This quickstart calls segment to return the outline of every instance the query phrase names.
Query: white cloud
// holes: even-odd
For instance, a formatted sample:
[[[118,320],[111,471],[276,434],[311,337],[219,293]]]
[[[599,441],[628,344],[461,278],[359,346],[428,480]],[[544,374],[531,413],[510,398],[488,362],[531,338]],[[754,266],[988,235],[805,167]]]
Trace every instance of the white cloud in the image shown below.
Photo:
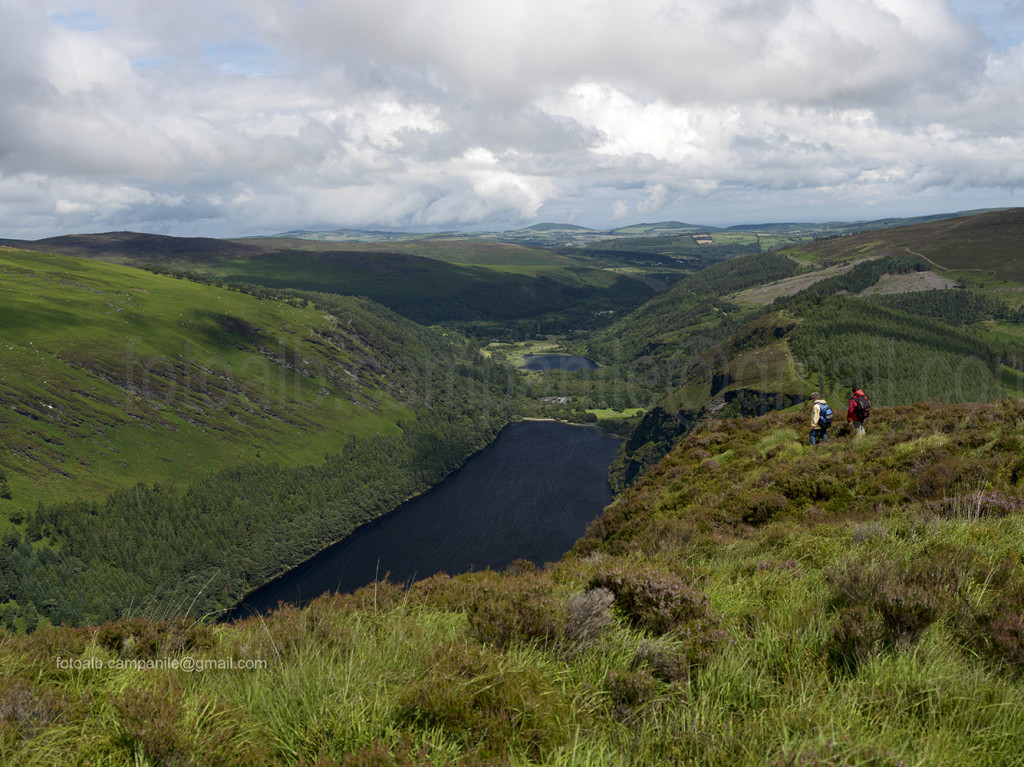
[[[127,228],[222,236],[310,226],[430,226],[516,225],[562,217],[594,227],[638,217],[692,218],[691,210],[709,217],[703,223],[737,223],[771,210],[790,220],[811,213],[823,199],[850,218],[894,202],[934,213],[971,198],[1011,205],[1024,182],[1024,102],[1018,88],[1024,74],[1024,15],[1020,0],[846,0],[543,0],[381,0],[371,3],[299,0],[0,0],[0,236],[36,236],[78,229]]]

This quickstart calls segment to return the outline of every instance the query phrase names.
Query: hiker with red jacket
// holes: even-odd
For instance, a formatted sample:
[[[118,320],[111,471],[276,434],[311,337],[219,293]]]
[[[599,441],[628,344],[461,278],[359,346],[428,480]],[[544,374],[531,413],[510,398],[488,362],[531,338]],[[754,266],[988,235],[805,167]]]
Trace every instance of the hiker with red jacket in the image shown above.
[[[862,390],[856,386],[852,386],[847,417],[847,422],[852,426],[855,436],[863,435],[865,433],[864,424],[869,415],[871,405],[870,401]]]

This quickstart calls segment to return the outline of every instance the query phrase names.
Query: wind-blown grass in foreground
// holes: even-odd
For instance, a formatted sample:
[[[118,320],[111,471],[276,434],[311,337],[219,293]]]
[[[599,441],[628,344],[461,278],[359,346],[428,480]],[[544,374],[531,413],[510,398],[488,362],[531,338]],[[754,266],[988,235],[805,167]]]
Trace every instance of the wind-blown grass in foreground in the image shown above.
[[[27,637],[0,634],[0,763],[34,764],[653,765],[1001,765],[1019,763],[1024,729],[1024,596],[1021,485],[1024,480],[1024,403],[877,409],[866,437],[855,441],[838,434],[815,450],[803,444],[805,414],[705,423],[603,516],[563,561],[542,571],[518,564],[506,572],[434,577],[406,591],[385,583],[230,625],[134,621],[86,629],[44,628]],[[204,671],[167,668],[173,662],[214,665]]]

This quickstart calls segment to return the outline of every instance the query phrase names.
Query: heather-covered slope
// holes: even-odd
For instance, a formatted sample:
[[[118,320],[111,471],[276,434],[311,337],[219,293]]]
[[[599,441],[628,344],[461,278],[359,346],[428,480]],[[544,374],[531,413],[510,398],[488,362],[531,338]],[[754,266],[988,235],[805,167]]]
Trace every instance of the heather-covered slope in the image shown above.
[[[385,584],[233,625],[124,621],[93,629],[42,628],[29,637],[0,636],[0,759],[13,763],[338,764],[416,764],[997,765],[1017,763],[1024,730],[1023,602],[1024,406],[1018,400],[989,403],[878,408],[858,441],[837,431],[825,446],[807,446],[807,412],[705,422],[609,510],[564,561],[539,573],[523,565],[505,572],[433,578],[406,592]]]

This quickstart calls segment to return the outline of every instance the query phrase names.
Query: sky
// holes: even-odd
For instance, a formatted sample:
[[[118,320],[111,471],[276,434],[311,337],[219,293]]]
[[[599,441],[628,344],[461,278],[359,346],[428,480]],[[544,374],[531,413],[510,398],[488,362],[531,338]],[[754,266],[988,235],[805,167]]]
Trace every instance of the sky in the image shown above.
[[[0,238],[36,239],[63,234],[130,230],[185,236],[234,237],[302,229],[505,230],[556,221],[601,229],[669,219],[710,226],[778,222],[856,221],[1024,205],[1024,0],[371,0],[0,0]]]

